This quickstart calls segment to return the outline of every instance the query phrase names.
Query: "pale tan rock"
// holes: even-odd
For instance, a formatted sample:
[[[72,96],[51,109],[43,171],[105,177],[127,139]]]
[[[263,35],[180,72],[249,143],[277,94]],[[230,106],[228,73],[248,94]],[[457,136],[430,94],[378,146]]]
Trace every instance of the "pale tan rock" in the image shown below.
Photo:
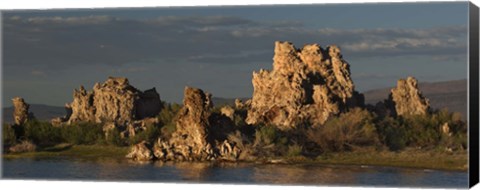
[[[167,161],[173,160],[178,161],[204,161],[220,159],[229,160],[237,160],[242,150],[227,140],[222,140],[223,144],[217,144],[214,142],[220,142],[219,135],[212,134],[210,130],[217,132],[222,130],[219,126],[213,125],[209,122],[213,115],[212,111],[213,103],[211,100],[211,94],[204,92],[200,89],[189,87],[185,87],[184,94],[183,106],[177,115],[176,129],[169,141],[165,141],[159,138],[153,147],[153,153],[158,160]],[[233,108],[229,108],[230,113],[234,113]]]
[[[196,88],[186,87],[184,91],[184,95],[183,106],[177,115],[177,130],[172,135],[170,142],[175,148],[175,152],[180,152],[185,157],[192,157],[199,160],[202,160],[209,156],[207,152],[210,151],[207,147],[211,147],[210,142],[208,142],[208,129],[210,126],[209,121],[209,117],[211,114],[211,109],[213,105],[211,101],[211,95],[202,91],[202,90]]]
[[[147,129],[147,127],[151,126],[154,127],[158,127],[159,122],[158,118],[154,117],[150,117],[152,118],[147,118],[140,120],[134,120],[128,123],[126,127],[128,132],[127,135],[130,136],[134,136],[138,133]]]
[[[304,123],[309,123],[315,126],[323,124],[330,116],[335,115],[346,110],[351,107],[363,106],[363,95],[355,91],[353,81],[351,80],[349,66],[343,59],[339,48],[335,46],[329,46],[325,51],[317,44],[306,45],[300,50],[296,49],[290,42],[276,42],[275,43],[275,54],[273,60],[273,71],[262,70],[253,73],[252,83],[254,88],[254,92],[248,110],[248,115],[246,121],[249,124],[272,124],[284,129],[292,128]],[[240,103],[237,107],[241,107]]]
[[[69,124],[82,121],[89,122],[94,122],[95,120],[95,110],[93,97],[94,97],[92,92],[87,92],[83,86],[80,86],[79,90],[75,89],[74,88],[73,98],[73,102],[69,104],[66,104],[65,108],[68,110],[70,109],[71,111],[70,117],[68,117],[67,121]]]
[[[218,146],[220,147],[219,149],[220,159],[225,160],[231,161],[235,161],[239,160],[239,156],[241,155],[242,151],[236,146],[231,143],[227,140],[226,140],[221,144]]]
[[[225,106],[220,109],[221,114],[231,119],[232,120],[233,120],[235,112],[235,111],[232,107],[228,106]]]
[[[245,104],[241,101],[243,100],[241,100],[237,98],[236,100],[235,98],[235,108],[238,109],[244,109],[245,108]]]
[[[126,156],[126,158],[131,159],[135,161],[149,161],[154,159],[154,156],[149,143],[145,141],[144,141],[132,146],[130,151]]]
[[[23,98],[19,97],[14,97],[12,100],[14,108],[13,116],[14,118],[14,124],[17,125],[22,125],[26,123],[28,121],[34,118],[33,114],[30,112],[29,111],[29,107],[30,105],[25,102]]]
[[[112,130],[118,127],[116,125],[114,122],[108,122],[104,124],[102,130],[103,128],[104,135],[105,133],[105,138],[108,138],[109,137]]]
[[[73,102],[65,106],[67,113],[66,117],[53,119],[51,124],[59,125],[63,122],[69,124],[77,122],[116,123],[114,125],[137,129],[139,125],[143,128],[147,122],[151,125],[152,121],[146,119],[155,117],[160,111],[162,107],[160,97],[155,88],[150,89],[143,92],[130,85],[127,78],[115,77],[110,77],[103,83],[96,83],[93,88],[93,91],[89,92],[82,86],[78,90],[74,89]],[[134,134],[131,129],[130,134]],[[127,126],[132,124],[132,127]]]
[[[452,133],[450,132],[450,128],[448,124],[448,122],[447,122],[443,124],[440,128],[443,134],[447,135],[448,136],[452,136]]]
[[[405,115],[423,115],[428,113],[430,107],[429,100],[422,96],[421,92],[418,88],[417,83],[418,83],[416,79],[412,77],[408,77],[407,79],[400,79],[397,83],[397,87],[392,89],[390,96],[390,100],[394,105],[395,113],[400,116]]]

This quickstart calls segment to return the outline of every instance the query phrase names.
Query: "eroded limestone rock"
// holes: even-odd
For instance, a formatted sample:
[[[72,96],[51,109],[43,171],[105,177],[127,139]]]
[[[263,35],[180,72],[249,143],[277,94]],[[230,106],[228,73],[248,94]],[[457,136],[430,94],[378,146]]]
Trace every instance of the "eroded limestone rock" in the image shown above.
[[[52,123],[56,125],[63,122],[69,124],[79,122],[113,123],[118,126],[137,125],[139,120],[143,121],[146,118],[155,117],[160,111],[162,107],[159,94],[157,93],[155,88],[147,90],[143,92],[130,85],[128,79],[117,77],[110,77],[103,83],[96,83],[93,88],[93,91],[86,91],[83,86],[74,90],[72,103],[66,105],[67,114],[65,117],[52,120]]]
[[[154,157],[153,153],[151,149],[151,145],[147,142],[145,141],[143,141],[135,145],[133,145],[130,151],[126,156],[126,158],[131,159],[137,161],[149,161],[154,159]]]
[[[225,106],[223,107],[222,107],[220,111],[222,115],[223,115],[231,119],[232,121],[235,113],[235,111],[232,107],[228,106]]]
[[[208,157],[212,157],[211,145],[209,141],[209,126],[210,128],[209,118],[211,114],[211,109],[213,105],[211,101],[211,95],[202,91],[201,89],[186,87],[184,91],[184,95],[183,106],[177,115],[177,122],[176,120],[177,130],[172,135],[170,142],[183,156],[188,158],[192,157],[199,160],[203,160]]]
[[[350,75],[349,65],[342,57],[340,50],[337,46],[330,46],[325,49],[316,44],[306,45],[301,49],[297,49],[289,42],[277,42],[275,44],[275,54],[273,60],[273,71],[262,70],[258,72],[254,72],[252,82],[254,88],[254,92],[249,107],[248,116],[246,122],[249,124],[255,124],[266,123],[275,125],[281,128],[292,128],[305,123],[309,123],[314,126],[323,124],[330,116],[338,114],[352,107],[359,106],[363,106],[363,96],[354,90],[354,85]],[[238,107],[243,106],[238,103]]]
[[[70,110],[72,111],[67,111],[67,116],[64,118],[66,119],[68,123],[72,123],[81,121],[90,122],[94,122],[95,120],[95,110],[94,101],[93,96],[94,98],[93,92],[87,92],[83,86],[80,86],[79,90],[75,89],[74,88],[73,98],[73,102],[65,106],[66,110]],[[71,113],[69,118],[68,113]]]
[[[412,77],[408,77],[407,79],[402,79],[398,80],[396,88],[392,88],[390,96],[390,100],[393,104],[395,113],[400,116],[405,115],[423,115],[428,113],[430,107],[429,100],[424,97],[423,96],[418,88],[417,83],[418,83],[416,79]]]
[[[29,112],[29,104],[26,103],[23,98],[19,97],[14,97],[12,100],[14,108],[13,116],[15,125],[22,125],[26,122],[34,118],[33,113]]]
[[[446,122],[442,125],[441,125],[440,129],[442,132],[444,134],[448,136],[452,136],[452,134],[450,130],[450,128],[448,122]]]
[[[219,159],[226,160],[237,160],[242,152],[240,148],[236,146],[234,142],[230,142],[219,134],[226,136],[227,132],[218,124],[223,118],[231,121],[228,117],[218,114],[212,114],[213,103],[211,100],[211,94],[204,92],[200,89],[189,87],[185,87],[184,94],[183,106],[177,115],[176,130],[168,141],[159,138],[153,146],[151,150],[155,158],[162,161],[207,161]],[[212,119],[216,123],[210,123]]]

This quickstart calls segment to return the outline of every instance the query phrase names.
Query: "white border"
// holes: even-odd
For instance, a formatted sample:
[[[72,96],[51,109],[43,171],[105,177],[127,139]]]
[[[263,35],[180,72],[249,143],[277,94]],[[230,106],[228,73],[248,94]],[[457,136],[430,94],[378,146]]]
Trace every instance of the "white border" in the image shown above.
[[[40,0],[42,1],[34,0],[2,0],[0,3],[0,10],[21,9],[54,9],[77,8],[103,8],[110,7],[114,8],[125,7],[160,7],[183,6],[200,6],[239,5],[270,5],[274,4],[278,5],[283,4],[283,5],[294,4],[328,4],[351,3],[370,3],[387,2],[391,3],[410,2],[446,2],[457,1],[461,2],[466,0],[389,0],[295,0],[244,0],[240,1],[236,0],[225,0],[221,1],[209,0],[200,1],[192,0],[176,0],[164,1],[142,0],[131,1],[125,0]],[[471,0],[478,5],[480,0]]]

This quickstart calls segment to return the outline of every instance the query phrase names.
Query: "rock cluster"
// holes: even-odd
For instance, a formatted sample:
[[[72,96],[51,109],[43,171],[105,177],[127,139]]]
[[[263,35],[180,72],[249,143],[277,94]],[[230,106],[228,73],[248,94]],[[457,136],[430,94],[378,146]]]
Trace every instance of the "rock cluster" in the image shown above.
[[[347,110],[352,107],[363,106],[363,95],[355,91],[353,82],[350,76],[349,64],[341,57],[340,49],[336,46],[330,46],[325,49],[316,44],[307,45],[300,49],[296,49],[293,44],[286,42],[277,42],[275,44],[275,53],[273,59],[273,71],[262,70],[258,72],[254,72],[252,82],[254,88],[254,92],[248,110],[248,116],[246,122],[249,124],[272,124],[282,128],[293,128],[299,125],[307,123],[314,126],[321,125],[331,116]],[[244,106],[238,102],[237,106]]]
[[[170,160],[182,160],[197,161],[222,159],[229,160],[236,160],[242,151],[232,143],[225,139],[222,143],[218,143],[219,138],[211,133],[211,130],[217,130],[217,126],[212,125],[210,122],[212,115],[211,110],[213,106],[211,99],[211,94],[204,93],[201,89],[186,87],[184,91],[184,95],[183,106],[177,115],[176,130],[168,142],[159,138],[151,150],[156,159],[165,161]],[[142,147],[146,147],[141,143],[133,147],[128,157],[130,158],[143,157],[149,153]]]
[[[398,79],[396,88],[392,88],[388,98],[383,102],[377,103],[376,108],[376,112],[380,115],[405,116],[412,115],[424,115],[429,112],[430,108],[429,100],[422,95],[418,87],[418,81],[413,77],[407,77],[407,79]]]
[[[33,119],[34,118],[33,113],[29,112],[29,104],[26,103],[23,98],[19,97],[14,97],[12,100],[14,108],[14,112],[13,114],[14,120],[14,124],[17,125],[21,126],[22,125],[29,120]]]
[[[63,123],[71,124],[77,122],[84,122],[107,123],[106,128],[111,128],[111,126],[128,126],[130,134],[134,134],[135,128],[141,127],[150,124],[155,123],[155,119],[151,118],[156,116],[160,111],[162,107],[159,95],[154,88],[143,92],[130,85],[128,79],[122,78],[109,77],[104,83],[96,83],[93,88],[93,91],[86,91],[82,85],[79,90],[75,89],[73,95],[73,102],[65,105],[67,112],[66,117],[53,119],[52,123],[56,125]]]

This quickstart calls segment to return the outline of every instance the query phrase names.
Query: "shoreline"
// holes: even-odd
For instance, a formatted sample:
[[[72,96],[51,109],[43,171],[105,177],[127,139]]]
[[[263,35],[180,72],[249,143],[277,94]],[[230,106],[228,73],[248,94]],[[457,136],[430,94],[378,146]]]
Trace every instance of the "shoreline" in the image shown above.
[[[465,152],[457,152],[449,154],[442,152],[438,152],[431,150],[427,151],[411,150],[412,149],[399,152],[383,151],[372,152],[371,150],[363,150],[356,152],[350,152],[332,153],[325,155],[321,155],[315,158],[309,158],[304,156],[265,158],[260,158],[256,160],[244,161],[228,161],[218,160],[212,162],[239,163],[268,164],[310,164],[333,165],[339,165],[365,167],[392,167],[431,170],[468,172],[468,154]],[[74,158],[90,160],[104,159],[130,160],[124,157],[129,152],[130,147],[124,147],[101,145],[78,145],[60,144],[52,147],[48,147],[35,152],[13,153],[2,153],[2,159],[42,158]]]

